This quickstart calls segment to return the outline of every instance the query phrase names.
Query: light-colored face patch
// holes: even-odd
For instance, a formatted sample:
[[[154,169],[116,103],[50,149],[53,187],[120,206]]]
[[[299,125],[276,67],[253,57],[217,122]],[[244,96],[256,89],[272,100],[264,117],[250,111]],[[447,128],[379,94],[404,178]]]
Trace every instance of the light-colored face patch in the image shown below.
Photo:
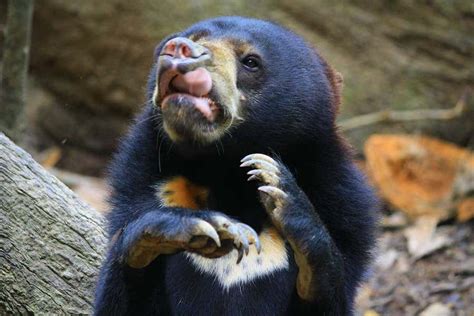
[[[180,176],[176,176],[157,185],[156,195],[163,206],[172,207],[179,207],[193,209],[201,209],[206,207],[208,196],[208,189],[204,187],[196,185],[184,177]]]
[[[223,105],[229,113],[233,121],[227,123],[225,128],[229,127],[236,118],[240,118],[240,103],[241,93],[237,87],[237,54],[234,46],[229,40],[221,39],[218,40],[202,38],[197,41],[197,43],[209,49],[212,54],[212,63],[206,68],[210,71],[213,83],[213,86],[220,98]]]
[[[162,127],[172,141],[177,142],[191,141],[195,143],[207,144],[218,140],[230,129],[243,121],[244,113],[241,102],[246,100],[245,95],[239,90],[237,81],[238,67],[242,54],[253,49],[250,44],[228,38],[210,38],[202,33],[179,39],[188,46],[206,52],[197,58],[178,58],[165,54],[159,57],[157,63],[157,80],[152,96],[155,106],[161,107],[163,116],[163,123]],[[191,107],[182,106],[184,101],[195,105],[194,110],[200,111],[206,120],[201,120],[191,111]],[[199,77],[196,73],[190,74],[195,71],[200,72]],[[184,79],[189,72],[190,76]],[[169,107],[174,104],[179,106]],[[181,101],[178,99],[181,94]]]
[[[243,257],[241,262],[237,265],[237,250],[233,250],[228,254],[219,258],[206,258],[197,254],[187,253],[187,256],[192,264],[201,272],[214,276],[224,289],[228,289],[233,286],[237,286],[262,277],[268,276],[276,271],[289,268],[289,264],[288,255],[284,241],[274,227],[266,227],[259,236],[262,247],[262,251],[259,255],[255,248],[251,247],[248,255]]]

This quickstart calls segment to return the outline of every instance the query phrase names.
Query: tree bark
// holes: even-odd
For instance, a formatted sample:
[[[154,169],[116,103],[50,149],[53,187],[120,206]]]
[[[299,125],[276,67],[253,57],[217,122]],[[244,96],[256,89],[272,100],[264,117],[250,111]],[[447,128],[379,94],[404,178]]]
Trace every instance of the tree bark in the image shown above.
[[[95,282],[105,249],[106,241],[103,222],[101,215],[81,201],[72,191],[33,160],[31,156],[11,142],[4,134],[0,133],[0,314],[86,314],[91,312]]]
[[[8,135],[17,141],[24,126],[22,119],[24,113],[26,90],[26,84],[28,65],[29,50],[33,9],[33,0],[10,0],[8,5],[7,22],[4,50],[3,56],[2,75],[0,87],[0,128],[6,131]]]

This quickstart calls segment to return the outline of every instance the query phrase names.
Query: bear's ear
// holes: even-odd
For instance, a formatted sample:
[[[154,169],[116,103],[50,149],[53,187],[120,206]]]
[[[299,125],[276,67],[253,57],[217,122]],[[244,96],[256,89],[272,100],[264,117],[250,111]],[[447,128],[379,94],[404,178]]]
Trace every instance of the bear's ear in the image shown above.
[[[317,57],[318,57],[322,64],[324,72],[329,82],[331,90],[331,106],[333,110],[336,115],[338,115],[341,102],[342,95],[343,81],[343,77],[341,73],[337,71],[331,66],[328,63],[320,54],[315,48],[314,51]]]
[[[328,77],[332,92],[332,107],[337,115],[338,111],[339,112],[341,102],[343,85],[343,77],[341,73],[337,71],[325,62],[326,73],[327,77]]]
[[[334,71],[335,89],[336,89],[338,94],[340,95],[342,94],[343,84],[343,76],[340,72],[336,71]]]

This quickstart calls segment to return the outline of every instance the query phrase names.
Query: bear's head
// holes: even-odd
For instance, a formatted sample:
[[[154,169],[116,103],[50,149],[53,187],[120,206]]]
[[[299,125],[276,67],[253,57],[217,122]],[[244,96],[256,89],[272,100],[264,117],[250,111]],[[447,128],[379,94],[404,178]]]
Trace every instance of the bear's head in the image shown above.
[[[148,96],[160,114],[159,122],[171,141],[183,145],[204,147],[216,142],[260,145],[275,149],[284,144],[302,142],[309,138],[327,137],[335,131],[334,122],[339,102],[341,80],[338,74],[334,72],[312,47],[296,34],[271,22],[239,17],[221,17],[200,22],[180,33],[170,36],[157,46],[155,54],[155,65],[150,76]]]

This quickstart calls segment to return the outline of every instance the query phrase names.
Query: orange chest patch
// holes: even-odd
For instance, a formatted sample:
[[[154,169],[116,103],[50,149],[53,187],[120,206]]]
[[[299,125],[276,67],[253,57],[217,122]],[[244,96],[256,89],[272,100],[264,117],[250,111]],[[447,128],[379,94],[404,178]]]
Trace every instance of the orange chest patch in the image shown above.
[[[163,206],[174,207],[179,207],[191,209],[199,209],[206,208],[209,194],[209,190],[206,188],[193,183],[183,176],[178,176],[169,179],[159,184],[157,188],[157,197]]]

